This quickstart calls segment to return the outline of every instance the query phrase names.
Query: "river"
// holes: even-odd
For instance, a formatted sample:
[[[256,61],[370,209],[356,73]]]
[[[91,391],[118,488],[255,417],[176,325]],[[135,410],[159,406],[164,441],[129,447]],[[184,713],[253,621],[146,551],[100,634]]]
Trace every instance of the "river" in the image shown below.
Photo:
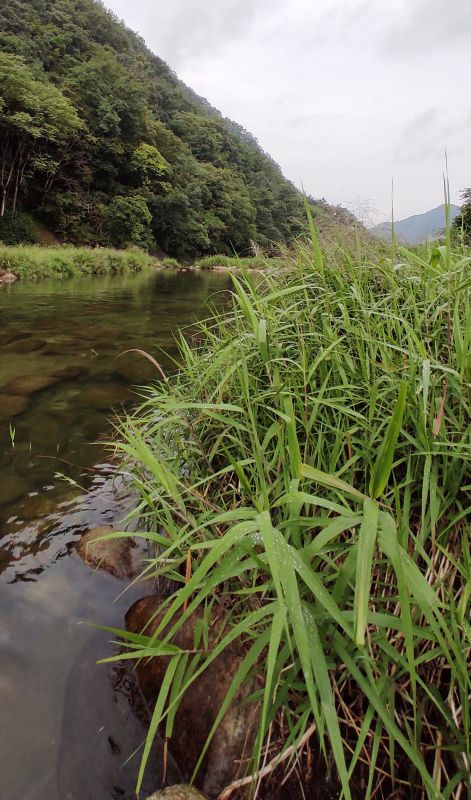
[[[29,283],[25,281],[0,288],[0,726],[0,795],[3,800],[124,800],[135,796],[133,790],[138,758],[127,761],[146,733],[131,675],[94,663],[109,652],[108,637],[91,626],[98,624],[122,625],[124,612],[136,596],[113,577],[84,565],[73,547],[81,532],[98,524],[119,522],[128,509],[129,499],[121,495],[122,487],[105,442],[112,434],[112,417],[139,402],[138,386],[159,378],[154,366],[133,350],[144,350],[157,359],[167,373],[175,368],[175,332],[209,313],[208,298],[219,305],[227,294],[231,279],[223,273],[148,271],[139,274]],[[159,774],[149,775],[149,790],[159,783]]]

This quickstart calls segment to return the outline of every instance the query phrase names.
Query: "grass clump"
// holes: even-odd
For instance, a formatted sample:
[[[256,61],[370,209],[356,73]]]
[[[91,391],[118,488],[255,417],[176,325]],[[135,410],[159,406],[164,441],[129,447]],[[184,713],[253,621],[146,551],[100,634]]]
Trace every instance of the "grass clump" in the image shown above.
[[[105,248],[91,248],[68,246],[47,246],[21,245],[8,247],[0,245],[0,268],[13,273],[20,278],[37,279],[52,277],[66,278],[83,275],[104,274],[117,274],[127,272],[135,272],[153,264],[155,260],[145,252],[137,249],[123,250],[117,250]]]
[[[177,259],[170,257],[166,257],[161,261],[162,265],[166,268],[180,268],[181,265]]]
[[[212,269],[216,267],[221,267],[232,270],[264,270],[277,269],[284,266],[284,261],[280,258],[270,258],[259,255],[256,256],[244,257],[221,255],[212,255],[200,259],[195,262],[195,265],[203,269]]]
[[[153,388],[139,413],[123,422],[118,451],[124,455],[139,491],[141,532],[158,550],[148,569],[177,583],[154,637],[127,637],[133,659],[172,652],[151,730],[164,721],[169,737],[179,698],[213,659],[214,653],[170,651],[168,644],[173,633],[197,609],[203,610],[200,641],[207,641],[211,605],[224,598],[228,627],[218,646],[220,651],[236,639],[244,658],[227,699],[254,673],[261,675],[259,733],[248,775],[291,747],[291,758],[283,767],[309,775],[306,742],[308,738],[344,797],[464,798],[469,781],[470,733],[468,656],[470,645],[469,611],[471,570],[469,543],[471,468],[470,452],[471,308],[469,293],[470,254],[443,248],[420,254],[400,248],[392,257],[369,262],[363,254],[326,259],[312,229],[312,245],[298,248],[295,271],[268,277],[255,289],[248,277],[235,281],[231,310],[202,325],[196,348],[181,340],[181,371],[172,381]],[[247,787],[256,793],[257,777]]]

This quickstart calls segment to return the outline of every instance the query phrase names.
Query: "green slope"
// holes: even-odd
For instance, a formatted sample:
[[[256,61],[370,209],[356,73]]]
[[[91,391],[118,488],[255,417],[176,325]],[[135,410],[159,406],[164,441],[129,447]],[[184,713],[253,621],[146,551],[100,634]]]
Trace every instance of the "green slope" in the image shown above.
[[[303,198],[247,130],[226,119],[179,80],[166,63],[148,50],[143,41],[95,0],[10,0],[0,8],[0,132],[6,169],[1,188],[5,190],[5,222],[15,209],[24,208],[62,239],[78,243],[123,246],[129,244],[161,248],[174,255],[248,251],[253,241],[265,247],[289,240],[304,228]],[[320,201],[317,212],[329,215],[329,207]]]

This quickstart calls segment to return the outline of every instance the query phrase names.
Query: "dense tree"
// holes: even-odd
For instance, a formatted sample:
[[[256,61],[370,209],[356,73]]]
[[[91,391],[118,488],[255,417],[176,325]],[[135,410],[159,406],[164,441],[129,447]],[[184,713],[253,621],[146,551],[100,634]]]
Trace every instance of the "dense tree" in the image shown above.
[[[456,230],[462,234],[466,242],[471,243],[471,188],[462,189],[461,198],[463,202],[461,208],[461,213],[454,219],[454,226]]]
[[[16,209],[18,194],[28,179],[32,179],[38,172],[42,174],[44,182],[60,168],[68,144],[76,137],[83,126],[72,104],[60,91],[49,82],[44,74],[34,74],[21,57],[6,53],[0,53],[0,183],[2,192],[0,214],[3,218],[9,202],[14,215]]]
[[[105,225],[110,243],[116,247],[124,247],[131,244],[147,248],[151,245],[150,226],[152,216],[143,197],[137,195],[128,197],[116,196],[104,211]]]
[[[174,255],[250,250],[252,240],[267,248],[298,234],[305,226],[303,198],[248,132],[219,113],[182,83],[160,58],[149,52],[144,42],[95,0],[10,0],[0,5],[0,113],[3,207],[21,205],[64,239],[91,244],[155,243]]]

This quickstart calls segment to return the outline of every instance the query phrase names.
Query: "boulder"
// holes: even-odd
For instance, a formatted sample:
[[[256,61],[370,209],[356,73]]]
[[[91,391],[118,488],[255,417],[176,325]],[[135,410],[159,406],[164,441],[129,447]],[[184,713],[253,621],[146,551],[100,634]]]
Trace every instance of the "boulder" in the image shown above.
[[[205,800],[204,795],[199,791],[193,787],[186,785],[175,785],[154,793],[147,800]]]
[[[143,565],[141,552],[132,538],[123,538],[95,541],[102,537],[114,531],[111,525],[104,525],[89,530],[82,535],[76,546],[76,551],[85,563],[94,568],[101,569],[121,579],[130,579],[136,576],[142,571]]]
[[[172,738],[169,743],[170,752],[187,780],[190,778],[234,676],[242,660],[240,647],[236,643],[223,652],[192,685],[182,699],[176,714]],[[211,742],[195,782],[198,787],[210,798],[216,798],[225,787],[243,774],[243,761],[250,757],[257,729],[258,706],[244,701],[254,690],[257,684],[254,678],[243,686],[226,713]],[[160,596],[150,596],[137,601],[126,614],[126,627],[130,632],[151,635],[156,629],[162,616]],[[168,657],[156,657],[139,662],[136,666],[140,686],[149,705],[153,707],[169,661]],[[183,649],[193,649],[195,626],[201,615],[194,613],[182,626],[171,642]],[[223,612],[218,620],[215,616],[210,629],[209,648],[214,644],[221,632]]]
[[[3,272],[0,276],[0,284],[5,283],[13,283],[17,281],[18,280],[18,276],[10,272]]]

